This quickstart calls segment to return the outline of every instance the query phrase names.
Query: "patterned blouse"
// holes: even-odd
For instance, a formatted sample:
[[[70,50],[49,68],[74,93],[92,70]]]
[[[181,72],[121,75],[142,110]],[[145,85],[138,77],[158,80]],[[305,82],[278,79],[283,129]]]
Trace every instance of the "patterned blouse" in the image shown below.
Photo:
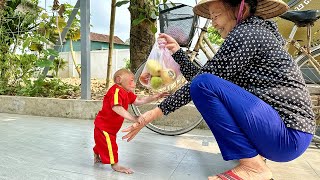
[[[229,34],[220,48],[211,61],[208,61],[201,69],[190,62],[185,54],[181,49],[174,53],[173,57],[180,66],[180,70],[188,82],[178,90],[163,101],[159,106],[163,113],[166,115],[187,104],[192,100],[190,94],[190,85],[193,78],[199,74],[208,73],[212,73],[241,87],[255,95],[270,105],[277,111],[287,127],[310,133],[314,133],[315,127],[314,115],[311,106],[311,99],[300,70],[292,58],[283,48],[284,41],[277,28],[274,22],[264,20],[255,16],[251,16],[236,26]]]

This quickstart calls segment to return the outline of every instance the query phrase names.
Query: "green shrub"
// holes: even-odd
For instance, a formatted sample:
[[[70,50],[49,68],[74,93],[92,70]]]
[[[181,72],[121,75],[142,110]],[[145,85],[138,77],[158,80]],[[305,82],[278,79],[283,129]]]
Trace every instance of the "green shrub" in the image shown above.
[[[79,93],[80,89],[79,86],[77,86],[71,85],[61,81],[62,80],[54,78],[52,79],[38,79],[34,81],[26,81],[26,84],[18,90],[16,95],[24,96],[39,97],[60,97],[71,96],[75,94]]]

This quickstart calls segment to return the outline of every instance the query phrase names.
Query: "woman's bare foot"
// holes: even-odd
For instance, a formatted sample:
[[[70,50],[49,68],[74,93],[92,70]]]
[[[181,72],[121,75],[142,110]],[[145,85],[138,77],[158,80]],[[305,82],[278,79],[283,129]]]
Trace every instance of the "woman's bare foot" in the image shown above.
[[[134,171],[129,168],[118,165],[118,163],[113,164],[111,165],[112,169],[118,172],[120,172],[128,174],[132,174]]]
[[[94,153],[94,164],[99,163],[101,163],[101,160],[99,155]]]
[[[272,179],[272,173],[263,160],[260,155],[259,155],[252,158],[248,158],[239,160],[239,165],[232,169],[231,171],[236,175],[245,180],[268,180]],[[208,176],[208,180],[221,180],[221,178],[217,176],[209,177]]]

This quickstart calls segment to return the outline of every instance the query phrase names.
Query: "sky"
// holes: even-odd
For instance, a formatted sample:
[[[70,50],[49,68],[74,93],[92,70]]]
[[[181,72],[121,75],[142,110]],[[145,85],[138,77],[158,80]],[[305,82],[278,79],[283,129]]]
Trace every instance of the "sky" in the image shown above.
[[[109,34],[110,17],[111,11],[111,0],[90,0],[90,12],[91,14],[90,23],[92,26],[89,31],[103,34]],[[129,39],[130,33],[130,13],[128,9],[129,4],[127,4],[116,8],[115,30],[114,31],[116,36],[118,36],[121,40],[125,41]],[[44,8],[45,7],[49,12],[53,3],[53,0],[39,0],[39,5]],[[68,3],[74,6],[78,0],[59,0],[60,4],[67,2]],[[191,6],[195,6],[197,0],[184,0],[183,3]],[[171,2],[177,3],[182,1],[171,0]],[[119,1],[121,0],[116,0]]]

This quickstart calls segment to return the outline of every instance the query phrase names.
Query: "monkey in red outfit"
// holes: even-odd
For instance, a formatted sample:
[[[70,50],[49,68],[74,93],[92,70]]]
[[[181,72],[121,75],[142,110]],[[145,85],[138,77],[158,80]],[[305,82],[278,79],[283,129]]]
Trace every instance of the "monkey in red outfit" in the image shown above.
[[[98,113],[96,117],[94,122],[95,126],[94,131],[94,135],[95,145],[93,149],[94,153],[94,163],[100,162],[104,164],[111,164],[112,169],[116,171],[128,174],[130,174],[134,172],[129,168],[118,165],[118,147],[116,141],[116,134],[120,129],[125,119],[129,120],[133,122],[137,122],[137,117],[132,115],[127,111],[129,104],[133,104],[139,106],[159,99],[168,95],[168,93],[160,93],[152,95],[145,97],[138,97],[134,94],[134,90],[136,86],[134,79],[134,74],[130,71],[126,69],[121,69],[116,71],[114,75],[114,80],[115,84],[109,89],[104,97],[102,109]]]

